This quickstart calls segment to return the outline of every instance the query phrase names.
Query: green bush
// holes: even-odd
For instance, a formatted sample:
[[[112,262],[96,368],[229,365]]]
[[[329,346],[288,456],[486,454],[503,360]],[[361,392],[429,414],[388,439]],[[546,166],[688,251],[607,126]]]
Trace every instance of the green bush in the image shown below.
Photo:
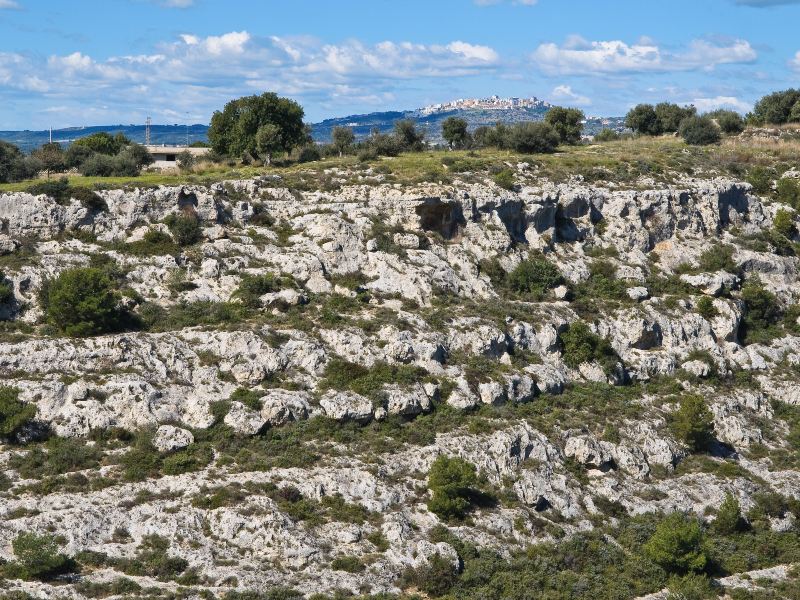
[[[340,359],[332,359],[326,366],[319,389],[349,390],[368,397],[375,398],[386,384],[395,384],[403,386],[409,386],[419,382],[428,373],[423,368],[407,365],[390,364],[379,361],[368,367]]]
[[[359,573],[365,571],[365,566],[361,560],[357,557],[344,555],[342,556],[338,556],[332,560],[330,565],[332,570],[338,571],[342,571],[350,573]]]
[[[800,90],[792,89],[775,92],[761,98],[755,105],[750,117],[753,122],[757,124],[774,124],[779,125],[789,122],[793,117],[793,111],[800,101]]]
[[[179,215],[173,214],[169,215],[164,221],[169,228],[176,243],[181,246],[188,246],[196,243],[201,240],[202,229],[197,215],[193,213],[184,213]]]
[[[477,472],[474,465],[458,457],[449,457],[441,455],[432,463],[428,476],[428,488],[433,494],[427,505],[429,510],[443,520],[447,521],[462,520],[473,505],[472,499],[476,494],[478,482]]]
[[[702,272],[709,272],[724,271],[735,274],[739,272],[738,266],[733,258],[734,250],[733,246],[722,244],[715,244],[700,255],[698,262],[699,268]]]
[[[516,184],[515,179],[514,172],[510,169],[505,168],[494,175],[493,180],[495,184],[504,189],[509,190],[513,190]]]
[[[48,535],[39,535],[29,532],[18,534],[12,541],[12,547],[16,558],[15,562],[4,565],[5,574],[9,577],[30,580],[48,581],[60,575],[72,572],[76,569],[76,564],[72,559],[60,552],[60,546],[55,537]]]
[[[718,110],[706,115],[715,120],[723,133],[730,134],[738,134],[745,130],[745,121],[739,113],[729,110]]]
[[[4,304],[9,302],[14,299],[14,294],[13,285],[11,281],[7,280],[5,274],[0,270],[0,304]]]
[[[697,301],[696,305],[697,313],[705,319],[707,320],[711,320],[719,314],[714,305],[713,299],[708,296],[703,296]]]
[[[800,180],[785,177],[778,180],[777,185],[777,199],[781,202],[786,204],[800,211]]]
[[[656,105],[654,109],[657,117],[659,131],[661,134],[678,132],[683,122],[696,116],[696,110],[694,106],[682,107],[673,103],[663,102]]]
[[[22,477],[29,479],[58,476],[63,474],[97,467],[102,453],[96,446],[86,444],[84,440],[69,438],[51,437],[44,445],[35,447],[26,453],[13,456],[10,461],[11,466],[20,473]]]
[[[679,131],[681,136],[687,144],[694,145],[707,145],[717,143],[721,140],[720,130],[713,120],[705,116],[691,117],[685,119],[681,122]]]
[[[733,534],[743,530],[745,524],[743,519],[739,502],[732,494],[728,493],[720,506],[713,524],[714,530],[720,534],[725,536]]]
[[[163,459],[161,467],[161,472],[166,475],[178,475],[186,473],[199,471],[209,465],[213,459],[213,450],[208,444],[202,443],[197,443],[167,456]]]
[[[298,155],[298,159],[297,159],[299,163],[306,163],[319,161],[322,157],[319,148],[315,145],[310,146],[306,146],[301,149]]]
[[[174,256],[180,254],[180,248],[169,234],[157,229],[149,229],[143,236],[141,240],[125,243],[119,249],[123,252],[137,256]]]
[[[689,395],[681,398],[678,410],[670,417],[670,427],[675,437],[694,451],[700,451],[708,449],[714,440],[714,428],[713,417],[703,398],[697,395]]]
[[[35,405],[24,403],[18,400],[19,391],[18,389],[5,386],[0,386],[0,439],[12,441],[16,441],[18,435],[22,429],[32,421],[35,417],[37,410]]]
[[[275,292],[281,289],[280,282],[273,274],[269,273],[261,275],[251,275],[247,274],[243,276],[237,289],[234,293],[233,297],[240,299],[245,306],[249,308],[259,308],[261,305],[260,297],[268,293]]]
[[[679,513],[673,513],[662,520],[658,525],[654,533],[644,545],[642,549],[645,556],[669,572],[681,575],[685,574],[702,572],[706,567],[709,559],[704,548],[704,535],[701,527],[697,520]]]
[[[772,170],[759,166],[755,166],[749,172],[747,178],[747,182],[751,184],[755,193],[760,194],[766,194],[770,192],[772,188],[772,184],[775,174]]]
[[[670,581],[668,587],[669,592],[666,600],[705,600],[717,597],[717,593],[710,579],[704,575],[699,575],[694,573],[680,577],[673,577]]]
[[[621,138],[620,134],[614,130],[605,128],[607,129],[602,129],[599,133],[594,136],[594,141],[600,143],[620,140]]]
[[[506,275],[505,280],[507,286],[514,292],[535,301],[540,300],[547,292],[563,283],[563,277],[558,269],[544,257],[535,257],[519,263],[515,269]]]
[[[430,597],[437,598],[445,595],[453,588],[457,581],[457,570],[451,561],[437,553],[430,557],[428,561],[415,568],[409,568],[402,574],[401,584],[404,588],[413,586]]]
[[[776,233],[790,240],[796,235],[797,231],[794,222],[794,213],[784,209],[777,210],[777,212],[773,220],[773,228]]]
[[[593,333],[588,325],[582,321],[575,321],[563,332],[559,336],[563,349],[563,360],[570,368],[577,368],[584,363],[598,362],[603,368],[606,373],[610,373],[616,366],[619,358],[607,340]]]
[[[70,336],[90,336],[120,330],[122,323],[122,314],[118,307],[119,297],[106,273],[99,268],[74,268],[63,272],[55,279],[43,286],[40,298],[47,320],[61,331]]]
[[[553,127],[546,123],[536,122],[523,122],[517,124],[510,128],[509,142],[512,149],[517,152],[522,153],[553,153],[557,149],[560,139],[558,134]]]
[[[173,580],[182,574],[189,566],[187,561],[181,558],[168,556],[169,542],[166,538],[156,535],[149,535],[143,538],[137,550],[136,556],[132,559],[123,559],[119,565],[126,574],[134,576],[142,576],[153,577],[162,581]]]
[[[759,278],[753,278],[744,285],[741,292],[741,298],[745,303],[745,314],[742,320],[742,325],[740,329],[743,341],[747,343],[767,341],[776,335],[775,325],[780,322],[782,315],[781,307],[775,295],[765,289]]]
[[[583,127],[582,121],[586,118],[582,110],[571,108],[565,108],[556,106],[549,109],[545,116],[545,122],[553,127],[559,136],[561,143],[572,145],[578,144],[581,139],[581,135]]]
[[[657,135],[661,133],[658,117],[653,106],[648,104],[639,104],[630,110],[625,117],[625,125],[631,129],[636,133],[646,135]]]

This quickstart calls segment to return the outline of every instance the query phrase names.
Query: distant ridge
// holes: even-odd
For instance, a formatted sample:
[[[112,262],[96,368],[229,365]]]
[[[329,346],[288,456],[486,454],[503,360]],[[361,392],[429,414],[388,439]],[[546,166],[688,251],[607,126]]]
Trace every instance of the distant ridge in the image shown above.
[[[430,142],[442,143],[441,125],[448,117],[458,117],[466,120],[471,130],[484,125],[542,120],[551,105],[535,98],[527,99],[504,99],[495,96],[485,99],[458,100],[412,110],[378,112],[327,119],[311,125],[312,137],[316,142],[325,143],[330,141],[333,127],[351,127],[359,140],[367,136],[375,129],[386,134],[392,131],[396,120],[411,119],[426,133],[426,137]],[[103,131],[112,134],[121,133],[137,143],[145,143],[145,125],[119,125],[69,127],[52,131],[53,141],[68,144],[80,137]],[[14,144],[27,152],[49,141],[49,130],[35,131],[25,130],[21,131],[0,131],[0,139]],[[151,140],[154,144],[177,145],[187,144],[187,125],[151,125]],[[622,117],[591,117],[586,123],[584,133],[593,134],[605,127],[620,129],[624,126]],[[208,125],[195,124],[188,127],[188,142],[207,141]]]

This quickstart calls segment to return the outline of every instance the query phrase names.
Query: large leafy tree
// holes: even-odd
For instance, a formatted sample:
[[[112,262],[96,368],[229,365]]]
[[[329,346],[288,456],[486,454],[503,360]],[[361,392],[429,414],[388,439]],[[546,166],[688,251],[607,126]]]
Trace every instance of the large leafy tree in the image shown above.
[[[40,160],[49,178],[50,173],[62,171],[65,167],[65,158],[64,151],[59,143],[53,142],[44,144],[39,148],[32,152],[32,156]]]
[[[225,155],[238,157],[247,154],[255,156],[269,147],[269,155],[278,151],[288,152],[293,148],[301,145],[307,141],[307,132],[303,122],[304,112],[302,107],[294,101],[269,92],[264,94],[244,97],[228,102],[222,111],[216,111],[212,117],[208,137],[213,149],[217,152]]]
[[[704,571],[708,563],[708,556],[704,548],[704,533],[697,520],[678,513],[674,513],[669,515],[659,524],[651,538],[644,544],[643,549],[645,556],[671,573],[682,574]]]
[[[455,117],[449,117],[442,123],[442,135],[449,145],[450,149],[463,147],[467,142],[469,138],[467,121],[463,119]]]
[[[545,122],[551,125],[559,135],[561,142],[565,144],[574,145],[580,142],[583,125],[582,121],[586,118],[582,110],[572,108],[554,107],[549,110],[545,116]]]
[[[348,127],[335,127],[332,131],[332,143],[338,152],[340,157],[352,147],[355,142],[355,136],[353,130]]]
[[[659,119],[653,106],[649,104],[639,104],[633,108],[626,114],[625,125],[637,133],[648,135],[658,135],[660,132]]]
[[[800,121],[800,89],[790,89],[772,93],[761,98],[756,104],[750,116],[750,120],[758,124],[782,124],[788,121]]]

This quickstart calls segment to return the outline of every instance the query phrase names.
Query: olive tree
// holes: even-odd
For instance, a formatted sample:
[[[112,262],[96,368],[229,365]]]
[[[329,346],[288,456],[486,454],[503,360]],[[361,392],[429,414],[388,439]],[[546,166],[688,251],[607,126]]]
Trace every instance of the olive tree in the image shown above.
[[[448,144],[451,149],[460,148],[464,147],[469,139],[468,126],[467,121],[461,118],[453,117],[449,117],[442,123],[442,136]]]
[[[580,142],[583,126],[582,122],[586,118],[582,110],[572,108],[554,107],[545,114],[545,122],[553,127],[558,134],[561,142],[565,144],[574,145]]]
[[[352,128],[346,127],[335,127],[332,131],[332,143],[334,147],[338,152],[341,158],[353,145],[355,141],[355,136]]]

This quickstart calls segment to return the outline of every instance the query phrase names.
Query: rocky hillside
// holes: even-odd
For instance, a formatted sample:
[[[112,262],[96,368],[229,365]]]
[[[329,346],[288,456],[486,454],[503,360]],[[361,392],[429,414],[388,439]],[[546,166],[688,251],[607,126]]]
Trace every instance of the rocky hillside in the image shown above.
[[[509,164],[516,185],[500,187],[489,177],[457,177],[448,184],[391,185],[377,169],[360,175],[330,170],[320,191],[291,190],[279,176],[195,186],[100,191],[89,199],[6,192],[0,202],[0,364],[0,592],[10,598],[166,597],[290,598],[388,594],[467,598],[667,598],[666,588],[713,586],[735,598],[795,598],[800,556],[800,310],[793,209],[737,180],[680,178],[674,185],[549,182],[523,162]],[[696,528],[691,564],[659,535]],[[98,321],[90,285],[114,300],[112,310]]]

